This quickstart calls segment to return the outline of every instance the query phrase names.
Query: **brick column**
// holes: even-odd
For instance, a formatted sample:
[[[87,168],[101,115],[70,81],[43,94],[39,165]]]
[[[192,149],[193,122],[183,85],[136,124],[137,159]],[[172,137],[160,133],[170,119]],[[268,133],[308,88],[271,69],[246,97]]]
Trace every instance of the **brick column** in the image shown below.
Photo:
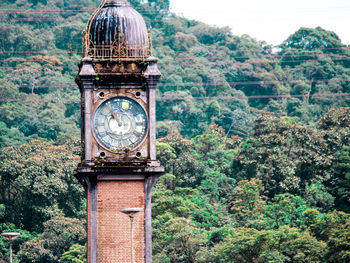
[[[152,263],[152,237],[151,214],[151,195],[152,189],[158,178],[164,171],[164,168],[160,166],[145,166],[137,168],[133,167],[104,167],[100,168],[84,166],[78,167],[77,172],[75,175],[87,192],[87,197],[88,201],[87,205],[88,215],[87,227],[88,237],[88,263],[131,263],[131,235],[130,220],[129,216],[120,211],[121,209],[132,208],[142,208],[143,210],[134,217],[133,225],[134,232],[133,247],[134,263]]]
[[[144,181],[99,181],[97,185],[98,198],[97,199],[98,223],[98,236],[97,240],[98,250],[98,262],[115,263],[131,263],[130,245],[131,241],[130,236],[131,231],[130,226],[130,220],[128,216],[120,212],[121,209],[135,207],[140,208],[144,208],[145,202]],[[144,254],[145,241],[144,232],[144,212],[140,212],[134,219],[134,263],[145,263]]]

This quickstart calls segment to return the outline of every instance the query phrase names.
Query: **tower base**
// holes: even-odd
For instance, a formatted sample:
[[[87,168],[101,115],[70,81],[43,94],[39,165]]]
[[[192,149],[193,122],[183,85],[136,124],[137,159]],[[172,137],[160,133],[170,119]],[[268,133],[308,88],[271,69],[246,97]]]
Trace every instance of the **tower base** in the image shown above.
[[[160,175],[164,172],[164,168],[159,166],[149,167],[97,167],[81,166],[77,170],[76,176],[85,189],[87,194],[87,203],[88,219],[87,223],[88,243],[88,263],[130,263],[133,256],[134,263],[152,263],[152,251],[151,206],[151,194],[152,188]],[[131,252],[131,231],[130,220],[128,216],[119,210],[128,208],[142,208],[142,211],[136,215],[133,221],[133,249]]]

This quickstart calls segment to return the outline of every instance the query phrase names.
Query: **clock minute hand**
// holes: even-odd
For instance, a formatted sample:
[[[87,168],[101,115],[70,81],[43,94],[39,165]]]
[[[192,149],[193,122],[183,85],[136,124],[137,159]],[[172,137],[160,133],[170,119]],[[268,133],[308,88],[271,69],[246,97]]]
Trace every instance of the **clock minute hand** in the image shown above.
[[[122,125],[122,124],[117,114],[113,112],[113,111],[109,105],[107,103],[106,105],[108,109],[111,113],[113,117],[117,122],[120,128]]]

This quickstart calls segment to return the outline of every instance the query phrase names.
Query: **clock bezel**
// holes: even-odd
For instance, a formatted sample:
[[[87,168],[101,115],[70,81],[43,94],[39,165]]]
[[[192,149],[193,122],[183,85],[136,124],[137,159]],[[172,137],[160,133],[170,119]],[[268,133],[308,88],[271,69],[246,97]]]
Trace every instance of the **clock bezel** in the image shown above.
[[[102,99],[102,98],[94,105],[94,109],[92,114],[91,117],[91,128],[93,136],[93,137],[98,145],[100,147],[109,152],[114,154],[118,154],[133,153],[138,151],[144,144],[148,136],[150,128],[149,125],[149,120],[148,111],[146,110],[145,103],[141,98],[137,98],[135,99],[129,96],[122,94],[113,94]],[[132,148],[126,149],[117,150],[115,151],[111,149],[107,146],[100,140],[95,132],[95,122],[94,124],[95,115],[97,111],[100,107],[101,105],[110,100],[114,99],[115,98],[125,98],[132,101],[140,106],[143,110],[145,114],[146,118],[146,129],[142,139],[141,139],[139,143]]]

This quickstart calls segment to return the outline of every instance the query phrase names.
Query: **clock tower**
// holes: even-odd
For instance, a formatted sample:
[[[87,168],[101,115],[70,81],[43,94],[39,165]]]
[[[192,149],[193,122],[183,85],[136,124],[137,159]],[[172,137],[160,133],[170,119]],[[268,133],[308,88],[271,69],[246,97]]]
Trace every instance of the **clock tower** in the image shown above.
[[[77,170],[76,176],[87,192],[88,263],[112,263],[132,262],[139,263],[152,263],[151,226],[151,193],[153,185],[164,170],[156,159],[156,118],[155,99],[157,83],[161,76],[157,66],[157,59],[152,56],[151,32],[147,30],[145,23],[141,15],[125,0],[103,0],[88,22],[83,39],[83,58],[79,65],[79,72],[76,80],[81,92],[81,112],[82,160]]]

